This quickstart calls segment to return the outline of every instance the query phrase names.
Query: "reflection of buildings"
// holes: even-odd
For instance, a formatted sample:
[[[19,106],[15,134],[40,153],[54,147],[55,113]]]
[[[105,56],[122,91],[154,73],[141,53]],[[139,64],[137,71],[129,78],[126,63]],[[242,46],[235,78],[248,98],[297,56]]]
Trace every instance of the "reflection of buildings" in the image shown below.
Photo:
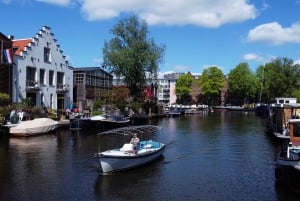
[[[82,102],[83,106],[92,106],[93,101],[106,95],[109,93],[111,93],[112,87],[113,76],[99,67],[84,67],[80,68],[74,68],[73,71],[74,89],[73,87],[74,101],[76,103]]]
[[[33,38],[29,38],[18,40],[12,40],[12,51],[13,55],[12,72],[12,78],[13,82],[10,84],[12,90],[8,93],[12,96],[12,102],[18,103],[27,98],[31,98],[32,104],[34,106],[39,106],[54,109],[63,109],[67,107],[71,101],[73,95],[72,93],[73,81],[72,70],[62,51],[49,27],[44,26]],[[3,69],[1,69],[1,75],[3,75]]]

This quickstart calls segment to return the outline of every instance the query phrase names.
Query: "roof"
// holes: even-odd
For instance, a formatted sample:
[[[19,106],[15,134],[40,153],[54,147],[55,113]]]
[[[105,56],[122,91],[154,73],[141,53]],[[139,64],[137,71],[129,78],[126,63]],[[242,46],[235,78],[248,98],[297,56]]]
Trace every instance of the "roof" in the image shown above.
[[[24,50],[26,46],[30,46],[28,44],[33,41],[31,40],[33,39],[30,38],[26,39],[14,40],[13,43],[14,54],[18,56],[20,56],[22,51]]]
[[[124,127],[113,129],[99,133],[98,135],[109,134],[113,134],[128,135],[132,135],[134,133],[140,134],[143,133],[152,133],[159,130],[162,130],[162,127],[153,125],[142,125],[138,126],[130,126]]]
[[[99,71],[103,72],[112,77],[113,77],[110,73],[104,70],[103,68],[99,67],[73,67],[73,70],[74,74],[84,72],[88,72]]]
[[[0,31],[0,40],[2,44],[4,49],[6,49],[11,48],[11,44],[12,44],[11,40],[2,33]]]

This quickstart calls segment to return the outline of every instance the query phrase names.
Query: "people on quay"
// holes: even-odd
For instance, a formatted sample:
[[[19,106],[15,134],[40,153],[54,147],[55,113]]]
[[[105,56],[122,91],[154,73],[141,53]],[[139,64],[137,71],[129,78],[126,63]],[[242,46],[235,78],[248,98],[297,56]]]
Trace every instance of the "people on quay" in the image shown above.
[[[131,139],[130,143],[133,144],[133,147],[136,152],[138,149],[139,144],[140,140],[137,136],[137,135],[138,134],[134,133],[132,138]]]
[[[24,112],[21,110],[19,110],[17,114],[18,118],[19,118],[19,122],[23,120],[24,116]]]
[[[17,114],[15,110],[12,110],[10,114],[10,121],[13,125],[14,124],[18,123],[19,119]]]

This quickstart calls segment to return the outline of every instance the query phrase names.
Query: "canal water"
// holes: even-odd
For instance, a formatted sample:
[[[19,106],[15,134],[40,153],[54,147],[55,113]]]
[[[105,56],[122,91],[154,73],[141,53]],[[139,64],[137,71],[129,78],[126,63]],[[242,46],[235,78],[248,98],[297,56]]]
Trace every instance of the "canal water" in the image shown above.
[[[275,156],[280,148],[281,144],[265,133],[264,121],[251,112],[243,112],[216,110],[211,113],[206,112],[174,118],[165,118],[154,120],[151,124],[162,126],[164,135],[163,139],[167,144],[163,157],[153,163],[143,167],[128,171],[106,175],[101,175],[97,164],[92,155],[97,151],[99,137],[95,131],[71,131],[67,129],[57,130],[55,134],[20,139],[16,138],[9,138],[2,135],[0,139],[0,200],[7,201],[125,201],[237,201],[299,201],[300,196],[292,193],[276,184],[274,176]]]

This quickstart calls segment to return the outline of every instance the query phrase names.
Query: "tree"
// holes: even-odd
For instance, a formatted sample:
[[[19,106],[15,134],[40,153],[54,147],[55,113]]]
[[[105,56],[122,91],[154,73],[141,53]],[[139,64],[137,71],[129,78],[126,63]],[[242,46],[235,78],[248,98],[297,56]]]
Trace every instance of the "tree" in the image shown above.
[[[194,81],[194,80],[193,76],[189,73],[182,75],[177,79],[175,88],[175,92],[179,103],[187,103],[191,101],[191,97],[190,94],[192,89],[191,88]]]
[[[136,100],[143,100],[143,92],[149,78],[147,78],[147,73],[151,75],[150,78],[157,78],[157,74],[159,67],[158,65],[162,60],[165,48],[164,46],[160,47],[155,44],[153,39],[148,37],[149,34],[146,22],[140,22],[136,16],[129,17],[131,18],[121,20],[110,32],[116,36],[109,41],[104,43],[103,54],[104,59],[103,66],[118,77],[122,77],[129,88],[130,94]]]
[[[258,77],[264,77],[263,82],[263,94],[267,102],[274,102],[276,97],[290,97],[297,94],[300,87],[300,67],[298,64],[294,64],[293,60],[289,59],[285,57],[286,58],[277,58],[268,63],[264,66],[259,67],[257,71]],[[261,75],[263,72],[263,76]]]
[[[250,69],[248,63],[239,63],[241,64],[237,65],[235,69],[231,70],[229,74],[228,75],[228,80],[230,99],[233,104],[241,105],[247,103],[251,103],[256,102],[255,98],[256,98],[258,90],[258,81],[256,80],[256,76]]]
[[[222,90],[225,86],[225,77],[222,72],[218,67],[210,67],[206,69],[205,69],[199,79],[199,86],[201,90],[201,92],[204,97],[204,103],[208,104],[209,105],[215,104],[216,101],[220,96]]]

